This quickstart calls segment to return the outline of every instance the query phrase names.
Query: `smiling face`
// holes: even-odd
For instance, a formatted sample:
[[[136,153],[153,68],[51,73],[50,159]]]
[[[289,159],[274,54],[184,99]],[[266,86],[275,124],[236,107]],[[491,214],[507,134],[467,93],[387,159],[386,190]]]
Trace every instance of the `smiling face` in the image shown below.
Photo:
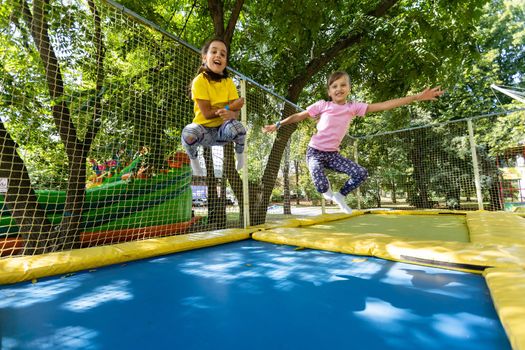
[[[210,44],[206,53],[202,55],[202,59],[205,64],[209,69],[215,73],[219,74],[223,74],[223,72],[227,65],[227,50],[226,46],[223,42],[219,41],[214,41],[210,43]]]
[[[330,83],[328,90],[328,94],[334,103],[343,104],[347,102],[347,98],[350,92],[350,84],[348,76],[344,75]]]

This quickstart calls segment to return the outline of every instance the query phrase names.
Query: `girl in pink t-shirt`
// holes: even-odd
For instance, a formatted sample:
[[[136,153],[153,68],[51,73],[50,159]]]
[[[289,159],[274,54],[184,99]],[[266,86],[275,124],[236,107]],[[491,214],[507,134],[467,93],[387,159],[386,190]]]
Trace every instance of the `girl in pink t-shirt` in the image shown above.
[[[352,120],[356,116],[363,116],[367,113],[389,110],[401,106],[409,104],[415,101],[435,100],[444,92],[438,87],[432,89],[428,88],[418,94],[371,104],[355,102],[347,102],[347,98],[350,92],[350,81],[347,72],[334,72],[328,79],[327,85],[330,101],[321,100],[307,107],[306,111],[296,113],[272,125],[267,125],[263,128],[263,132],[274,132],[284,125],[295,123],[310,117],[317,121],[317,133],[313,135],[309,143],[306,154],[308,167],[313,181],[316,188],[326,199],[335,201],[344,213],[348,213],[352,211],[345,202],[346,195],[359,186],[368,176],[367,170],[339,153],[339,147],[342,140],[345,135]],[[329,169],[342,173],[348,174],[350,177],[336,194],[331,191],[329,182],[323,169]]]

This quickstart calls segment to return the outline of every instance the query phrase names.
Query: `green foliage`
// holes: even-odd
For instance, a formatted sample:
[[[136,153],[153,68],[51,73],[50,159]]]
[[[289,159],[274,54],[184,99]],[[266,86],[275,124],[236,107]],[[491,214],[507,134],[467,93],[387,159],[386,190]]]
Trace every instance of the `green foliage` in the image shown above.
[[[101,128],[93,144],[90,156],[100,162],[112,159],[122,147],[132,154],[146,145],[154,155],[150,161],[158,168],[166,167],[165,156],[180,148],[180,129],[192,119],[192,104],[187,95],[187,88],[200,61],[193,51],[133,21],[115,15],[115,10],[100,6],[104,20],[103,44],[105,48],[104,67],[106,74],[102,91],[96,92],[96,71],[95,48],[92,41],[94,29],[91,14],[82,3],[72,2],[68,5],[52,2],[49,19],[50,34],[58,56],[65,81],[65,94],[77,135],[81,143],[90,123],[101,122]],[[13,13],[8,30],[1,33],[0,40],[3,47],[0,76],[3,85],[0,114],[14,139],[20,146],[22,155],[31,174],[33,183],[38,187],[61,183],[65,185],[65,173],[67,162],[50,110],[52,105],[41,61],[23,21]],[[99,121],[93,121],[94,103],[97,98],[102,101],[102,115]],[[47,166],[50,172],[42,171]]]
[[[500,118],[495,121],[490,128],[490,130],[484,135],[480,137],[480,141],[488,144],[490,148],[490,153],[492,156],[503,153],[507,149],[512,148],[525,143],[525,112],[521,111],[522,112],[516,112],[509,115],[504,118]]]
[[[255,80],[287,97],[297,78],[308,77],[298,100],[303,106],[326,97],[325,76],[335,69],[346,70],[352,76],[353,99],[374,102],[417,92],[425,86],[443,84],[448,93],[436,103],[424,103],[356,119],[349,132],[353,137],[468,117],[512,107],[508,98],[494,93],[489,84],[519,85],[523,83],[523,68],[525,64],[525,14],[520,0],[433,1],[429,2],[400,1],[383,16],[370,15],[380,1],[324,1],[321,7],[317,1],[279,0],[270,2],[252,1],[244,4],[231,47],[231,65]],[[101,128],[92,146],[90,156],[100,161],[109,160],[122,146],[132,155],[145,145],[152,151],[151,163],[160,168],[166,155],[180,148],[180,131],[193,117],[193,105],[187,96],[187,88],[199,64],[199,55],[167,37],[103,6],[105,58],[104,90],[97,93],[93,20],[83,2],[51,2],[50,32],[58,52],[73,120],[80,142],[92,121],[94,101],[102,98]],[[17,143],[35,184],[40,187],[53,187],[65,181],[66,155],[50,112],[51,103],[42,64],[14,2],[8,2],[0,9],[0,44],[2,48],[0,59],[0,116]],[[366,149],[358,161],[369,169],[373,179],[383,176],[379,186],[386,191],[395,190],[395,179],[413,177],[416,171],[413,160],[409,156],[417,145],[423,145],[427,153],[419,160],[426,166],[433,161],[439,172],[420,174],[431,186],[432,196],[452,196],[452,188],[469,176],[469,143],[460,131],[436,128],[419,140],[409,135],[391,143],[380,140],[358,145],[359,149]],[[214,34],[207,1],[144,1],[128,0],[120,3],[197,47]],[[281,101],[248,84],[249,154],[250,181],[255,182],[264,171],[274,138],[260,133],[259,129],[281,117]],[[489,145],[482,162],[523,140],[523,112],[500,121],[476,123],[476,140]],[[315,123],[303,122],[291,140],[290,161],[299,160],[299,183],[309,198],[318,198],[304,163],[306,146],[315,129]],[[309,63],[321,60],[338,43],[347,38],[356,38],[355,42],[338,52],[329,60],[307,70]],[[342,145],[342,153],[353,158],[353,141],[347,138]],[[417,183],[408,181],[401,192],[417,194]],[[370,191],[364,191],[366,201],[374,202],[376,193],[371,181]],[[426,155],[441,148],[446,150],[440,159],[430,159]],[[223,2],[227,21],[235,1]],[[345,180],[344,176],[330,176],[336,188]]]
[[[282,202],[283,200],[283,192],[281,188],[277,188],[277,187],[272,190],[271,198],[271,202]]]

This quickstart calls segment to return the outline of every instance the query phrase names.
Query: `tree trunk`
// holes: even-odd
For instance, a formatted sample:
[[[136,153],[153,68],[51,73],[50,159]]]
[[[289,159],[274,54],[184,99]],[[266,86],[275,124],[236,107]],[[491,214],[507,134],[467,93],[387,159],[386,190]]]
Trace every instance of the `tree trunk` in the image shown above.
[[[218,182],[214,172],[214,166],[211,147],[204,147],[204,156],[207,174],[206,179],[208,190],[208,196],[207,200],[208,208],[208,224],[210,225],[210,229],[222,229],[226,227],[226,218],[225,201],[218,193]]]
[[[418,208],[431,208],[431,204],[428,197],[428,186],[424,163],[424,135],[417,133],[415,137],[412,140],[411,148],[410,153],[410,160],[412,163],[414,171],[413,176],[415,184],[415,190],[416,190],[413,204]]]
[[[280,161],[291,135],[296,129],[297,125],[286,125],[278,130],[276,139],[269,156],[267,165],[259,184],[250,184],[250,220],[252,226],[264,223],[273,188],[277,177]],[[341,37],[331,46],[312,59],[301,72],[291,79],[288,90],[287,99],[294,103],[298,100],[300,94],[310,79],[346,49],[361,41],[366,31],[354,33]],[[243,0],[236,0],[231,12],[231,16],[226,29],[224,29],[224,10],[222,0],[208,0],[208,8],[210,12],[216,35],[226,40],[226,44],[230,44],[238,17],[243,4]],[[399,0],[383,0],[365,15],[373,17],[383,17],[391,7],[395,5]],[[282,114],[282,119],[294,113],[295,108],[285,103],[285,109]]]
[[[19,233],[24,239],[25,248],[23,253],[28,255],[45,253],[53,250],[54,242],[50,240],[52,229],[52,225],[47,219],[44,211],[39,208],[36,195],[32,188],[27,169],[17,152],[15,143],[8,132],[5,128],[4,124],[0,120],[0,178],[8,178],[8,187],[7,191],[4,195],[4,203],[17,224],[19,228]]]
[[[63,250],[68,249],[79,248],[80,227],[82,222],[82,214],[85,201],[86,171],[86,164],[87,150],[79,149],[67,150],[69,160],[68,171],[68,180],[65,207],[60,229],[60,242]]]
[[[502,179],[500,174],[498,174],[498,170],[495,164],[491,164],[491,162],[487,160],[484,165],[487,170],[487,175],[490,179],[490,184],[488,189],[489,197],[489,204],[488,208],[484,208],[487,210],[496,211],[504,210],[504,205],[501,192],[502,185],[501,183]]]
[[[377,179],[376,182],[375,190],[376,200],[376,206],[379,208],[381,208],[381,187],[379,179]]]
[[[396,192],[397,188],[396,187],[396,183],[395,179],[392,179],[391,182],[391,189],[392,187],[391,195],[392,203],[395,204],[397,203],[397,197]]]
[[[258,189],[254,199],[250,198],[250,216],[252,225],[258,225],[264,223],[268,206],[278,173],[281,160],[285,149],[292,134],[297,128],[296,124],[284,125],[277,131],[277,135],[270,153],[266,167],[260,182],[257,186],[252,186],[252,190]],[[283,119],[295,112],[294,108],[287,104],[286,104],[281,119]]]
[[[289,177],[290,163],[290,147],[289,141],[284,153],[283,176],[283,214],[287,215],[291,215],[290,190],[290,181]]]
[[[223,164],[224,168],[223,172],[223,178],[226,177],[231,187],[238,202],[239,208],[239,224],[242,225],[244,216],[244,208],[243,183],[241,178],[236,170],[235,165],[234,152],[232,143],[228,143],[223,147],[224,153],[224,160]]]
[[[482,175],[485,175],[489,179],[489,186],[488,190],[489,194],[489,207],[485,210],[498,211],[504,209],[504,205],[501,192],[500,190],[502,186],[501,182],[502,180],[496,160],[489,156],[491,150],[487,148],[480,157],[481,161],[481,169]]]
[[[495,175],[491,184],[489,188],[489,208],[485,208],[492,211],[500,211],[504,209],[504,205],[501,196],[500,190],[501,186],[500,181],[501,181],[499,176]]]
[[[228,47],[230,46],[238,19],[245,0],[236,0],[230,10],[230,18],[225,26],[224,4],[222,0],[208,0],[208,8],[214,28],[214,33],[215,37],[223,39]],[[208,194],[208,218],[209,222],[217,226],[217,228],[224,228],[226,225],[226,204],[225,191],[220,198],[217,194],[217,183],[212,170],[211,173],[212,178],[210,178],[210,171],[207,170]],[[243,204],[244,200],[243,195],[243,186],[241,178],[235,168],[232,143],[224,145],[223,178],[223,183],[227,178],[238,201],[240,212],[240,219],[241,223],[244,214],[243,209]],[[213,161],[210,150],[207,158],[206,154],[206,147],[205,150],[206,169],[213,169]],[[212,196],[210,202],[210,193]],[[225,186],[225,184],[221,188]]]
[[[295,177],[296,193],[297,195],[296,200],[296,204],[299,205],[300,205],[300,195],[302,195],[300,190],[299,181],[299,162],[297,159],[295,160],[294,161]]]
[[[86,170],[85,162],[89,148],[100,126],[101,104],[101,98],[98,93],[102,88],[104,78],[103,65],[104,49],[98,12],[92,0],[88,1],[95,25],[94,43],[97,51],[96,62],[97,69],[96,78],[97,93],[95,99],[92,124],[87,128],[84,140],[79,140],[64,93],[64,82],[59,62],[49,36],[46,10],[49,5],[49,0],[33,0],[32,13],[27,2],[22,2],[22,11],[26,25],[30,28],[31,34],[43,65],[49,92],[52,103],[52,113],[55,124],[66,150],[68,158],[68,182],[64,216],[60,226],[60,235],[57,239],[58,245],[56,250],[73,248],[79,240],[81,219],[85,196]]]

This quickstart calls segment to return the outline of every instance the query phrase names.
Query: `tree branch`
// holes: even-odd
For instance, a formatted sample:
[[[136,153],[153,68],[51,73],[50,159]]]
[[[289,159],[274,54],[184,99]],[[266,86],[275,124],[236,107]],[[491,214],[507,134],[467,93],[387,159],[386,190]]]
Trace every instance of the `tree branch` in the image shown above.
[[[244,3],[244,0],[236,0],[236,2],[232,10],[231,14],[226,30],[224,34],[224,40],[228,43],[228,47],[231,43],[231,39],[232,40],[235,28],[237,22]]]
[[[222,39],[224,36],[224,19],[223,4],[221,0],[208,0],[208,7],[210,11],[212,20],[214,27],[214,34]]]
[[[185,20],[185,22],[182,29],[181,30],[178,36],[182,38],[184,32],[186,28],[188,22],[193,12],[193,11],[197,4],[197,0],[194,0],[191,8]],[[171,18],[170,21],[171,23]],[[172,17],[173,19],[173,16]]]
[[[85,147],[89,149],[95,137],[99,130],[101,123],[101,106],[104,77],[104,64],[105,50],[104,43],[102,39],[101,20],[95,4],[93,0],[88,0],[88,3],[93,16],[95,32],[94,34],[96,51],[96,87],[95,106],[93,112],[93,116],[91,124],[88,127],[84,140]]]
[[[325,65],[336,57],[342,51],[355,44],[359,43],[364,36],[365,32],[360,32],[349,36],[343,37],[338,40],[330,47],[311,60],[307,65],[305,70],[292,79],[289,85],[287,96],[288,99],[293,102],[297,102],[299,95],[313,75],[320,71]],[[384,16],[388,10],[396,4],[400,0],[384,0],[373,10],[367,13],[367,16],[380,18]]]
[[[29,11],[29,7],[25,1],[23,6],[24,18],[29,28],[31,28],[31,33],[44,66],[50,96],[53,103],[52,110],[55,123],[66,148],[74,149],[77,139],[76,130],[70,118],[70,113],[64,93],[64,84],[59,63],[54,50],[50,43],[46,18],[45,8],[48,4],[48,0],[33,0],[33,14]]]

